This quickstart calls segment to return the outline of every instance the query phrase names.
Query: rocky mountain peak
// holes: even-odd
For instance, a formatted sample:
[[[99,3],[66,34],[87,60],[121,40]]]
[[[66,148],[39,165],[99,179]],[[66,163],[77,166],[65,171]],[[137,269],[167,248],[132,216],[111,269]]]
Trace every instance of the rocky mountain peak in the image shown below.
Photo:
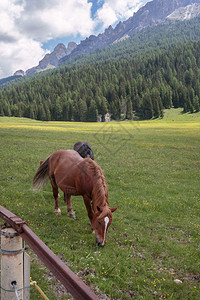
[[[65,50],[66,48],[64,44],[63,43],[59,43],[54,49],[55,52],[58,51],[62,50],[61,49]]]
[[[167,17],[170,20],[179,20],[181,21],[185,20],[189,20],[189,19],[197,17],[200,13],[200,4],[198,3],[194,3],[185,7],[181,7],[177,9],[171,14]]]
[[[112,33],[113,31],[113,27],[110,25],[105,31],[105,35],[108,35]]]
[[[78,45],[74,42],[69,42],[68,44],[67,51],[67,55],[69,55],[77,46]]]
[[[25,74],[25,72],[24,71],[20,69],[21,70],[17,70],[13,75],[14,76],[24,76]]]
[[[30,75],[36,73],[49,69],[56,67],[59,65],[59,62],[62,58],[67,56],[76,48],[77,44],[73,42],[69,42],[67,49],[63,43],[59,43],[54,49],[52,53],[49,53],[45,55],[43,59],[39,62],[39,65],[30,69],[26,71],[26,75]]]
[[[148,2],[135,13],[127,20],[123,22],[119,22],[117,26],[114,28],[110,25],[105,31],[97,36],[92,35],[88,38],[81,42],[71,53],[71,54],[61,59],[60,63],[62,64],[67,60],[78,55],[91,52],[98,48],[101,48],[117,42],[122,41],[127,38],[134,35],[139,31],[148,27],[156,26],[163,23],[167,21],[167,17],[173,13],[176,10],[182,7],[186,7],[186,6],[200,3],[200,0],[153,0]],[[196,6],[194,6],[193,10],[197,11]],[[194,14],[187,14],[190,16],[195,15]]]

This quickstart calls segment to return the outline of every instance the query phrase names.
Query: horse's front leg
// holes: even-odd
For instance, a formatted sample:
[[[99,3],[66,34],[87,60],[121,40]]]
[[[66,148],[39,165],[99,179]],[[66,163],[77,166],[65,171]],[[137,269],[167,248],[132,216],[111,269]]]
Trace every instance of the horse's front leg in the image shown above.
[[[87,210],[89,219],[90,219],[90,222],[92,222],[93,217],[94,213],[91,203],[91,199],[86,195],[83,196],[85,205]]]
[[[73,210],[71,203],[71,195],[66,193],[64,193],[64,200],[67,205],[67,209],[68,211],[69,217],[73,217],[71,218],[76,219],[75,212]]]

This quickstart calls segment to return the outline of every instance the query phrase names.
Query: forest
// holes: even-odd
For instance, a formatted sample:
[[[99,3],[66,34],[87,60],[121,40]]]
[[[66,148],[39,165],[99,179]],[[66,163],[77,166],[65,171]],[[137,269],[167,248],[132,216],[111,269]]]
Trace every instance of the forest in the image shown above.
[[[184,22],[149,30],[125,41],[96,51],[90,55],[77,58],[70,62],[66,61],[64,65],[52,71],[45,72],[4,87],[0,91],[0,116],[8,116],[25,117],[33,119],[49,121],[49,120],[93,122],[97,122],[97,116],[101,114],[103,122],[105,114],[109,112],[113,120],[120,120],[137,118],[144,119],[163,117],[163,108],[182,107],[185,112],[198,112],[200,108],[200,26],[199,17],[191,22],[187,22],[188,26],[183,25]]]

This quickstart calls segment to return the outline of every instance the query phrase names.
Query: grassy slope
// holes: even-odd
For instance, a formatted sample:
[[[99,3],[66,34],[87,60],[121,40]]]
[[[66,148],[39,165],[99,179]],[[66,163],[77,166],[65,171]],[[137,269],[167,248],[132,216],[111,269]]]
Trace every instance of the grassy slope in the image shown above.
[[[200,163],[200,114],[182,114],[180,109],[165,111],[165,117],[161,120],[157,120],[134,122],[86,123],[40,122],[26,119],[8,118],[0,118],[0,155],[1,159],[0,168],[0,194],[1,204],[28,222],[31,229],[60,257],[66,261],[70,261],[69,266],[85,279],[88,285],[98,286],[101,293],[105,293],[114,299],[130,299],[134,294],[134,299],[157,299],[161,298],[176,299],[197,299],[200,295],[199,285],[200,263],[199,241],[200,237],[199,175]],[[120,205],[119,209],[114,213],[113,222],[107,234],[107,245],[101,250],[95,244],[94,237],[91,233],[85,207],[81,197],[73,197],[72,204],[78,218],[77,222],[67,217],[67,211],[62,198],[60,198],[60,206],[63,213],[61,217],[54,215],[54,203],[49,182],[40,193],[36,193],[31,190],[32,179],[40,161],[58,149],[72,149],[74,143],[80,140],[86,140],[92,143],[95,155],[95,159],[103,169],[106,175],[109,191],[110,206]],[[48,272],[37,264],[32,264],[32,276],[48,295],[50,299],[60,299],[58,295],[54,297],[51,287],[52,281],[48,281],[49,276],[41,276]],[[36,299],[36,292],[31,288],[32,299]],[[180,279],[183,283],[178,285],[173,280]]]

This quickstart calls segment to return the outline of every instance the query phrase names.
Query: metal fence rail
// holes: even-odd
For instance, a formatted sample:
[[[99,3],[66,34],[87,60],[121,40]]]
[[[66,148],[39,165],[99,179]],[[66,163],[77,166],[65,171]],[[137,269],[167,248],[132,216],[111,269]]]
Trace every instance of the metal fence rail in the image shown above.
[[[99,299],[88,286],[84,284],[85,283],[63,263],[30,229],[23,220],[18,217],[11,212],[4,208],[5,207],[0,206],[0,217],[8,223],[9,223],[36,254],[39,258],[48,268],[65,287],[71,294],[75,299],[84,300],[97,300]]]

